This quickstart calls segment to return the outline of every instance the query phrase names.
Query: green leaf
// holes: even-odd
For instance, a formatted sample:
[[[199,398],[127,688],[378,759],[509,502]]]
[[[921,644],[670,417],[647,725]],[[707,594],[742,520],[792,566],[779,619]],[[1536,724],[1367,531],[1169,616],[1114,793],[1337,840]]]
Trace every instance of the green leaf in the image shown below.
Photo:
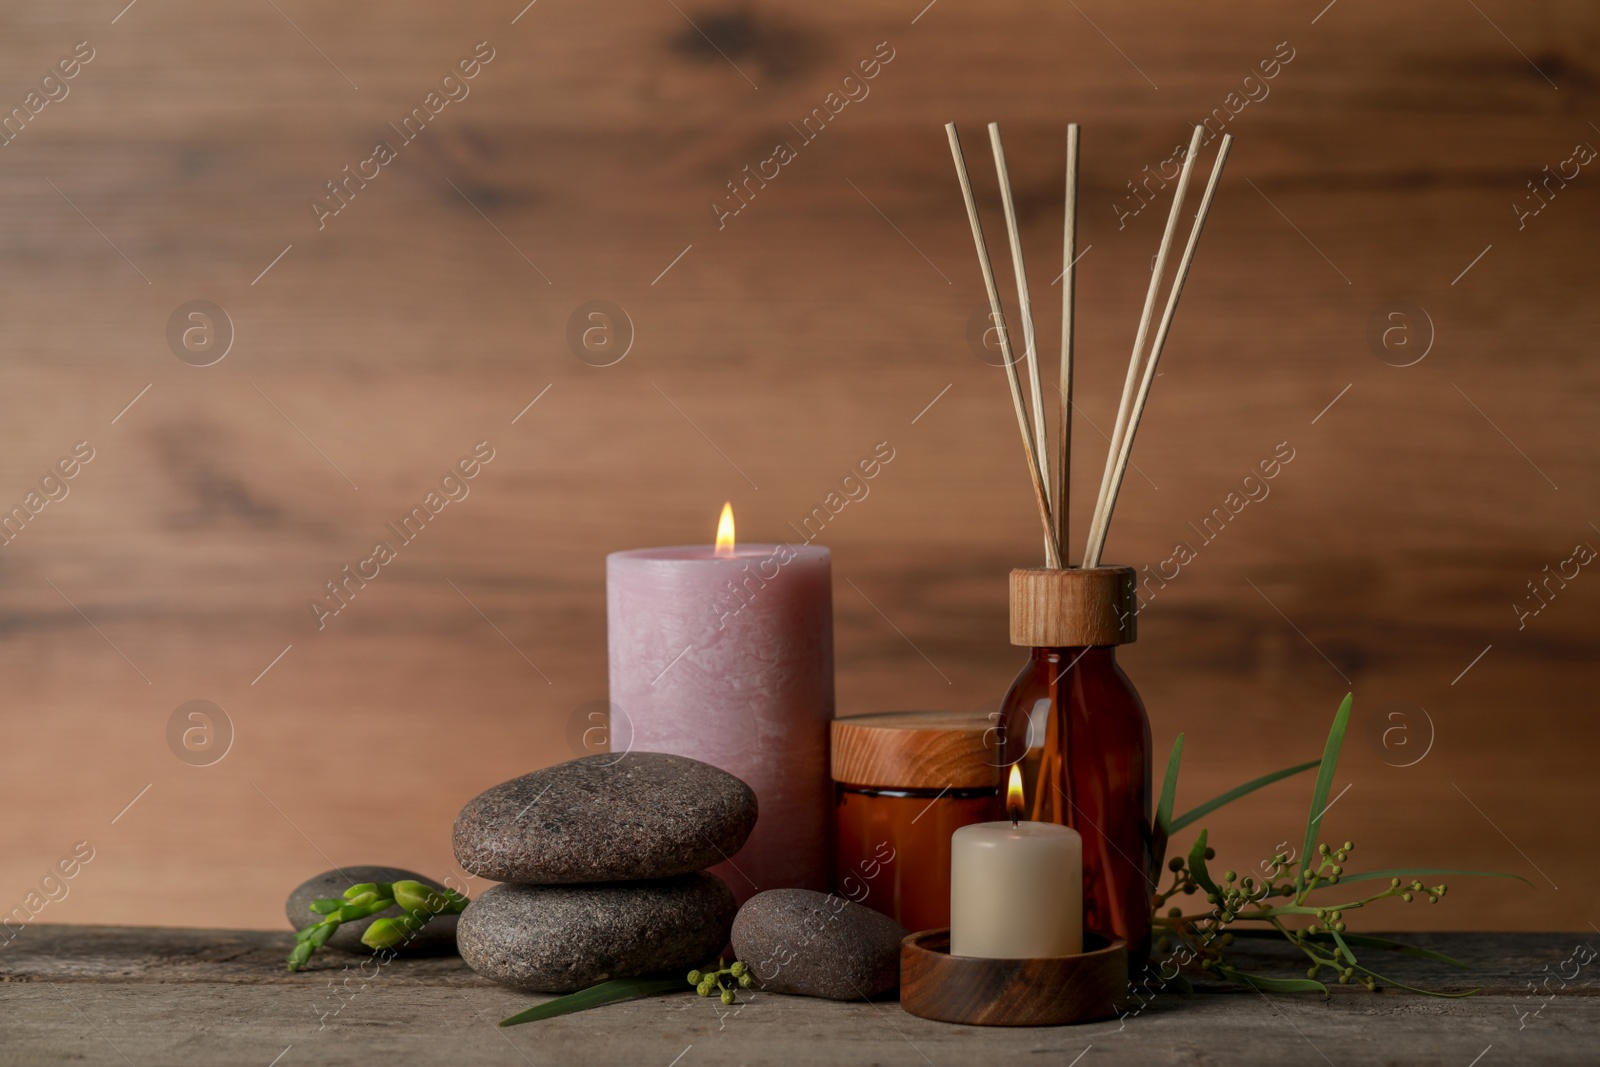
[[[1175,739],[1166,769],[1158,806],[1156,820],[1157,827],[1170,833],[1172,829],[1172,813],[1184,741],[1184,736],[1181,732]]]
[[[1283,979],[1253,975],[1222,964],[1213,969],[1227,979],[1248,985],[1265,992],[1291,993],[1298,992],[1319,992],[1325,996],[1329,995],[1327,987],[1320,982],[1305,978]]]
[[[1463,969],[1468,969],[1468,965],[1447,955],[1389,939],[1354,933],[1346,933],[1341,936],[1349,945],[1395,952],[1399,954],[1443,963]],[[1234,928],[1229,931],[1238,939],[1251,938],[1277,940],[1283,936],[1277,929]],[[1308,939],[1326,945],[1333,940],[1325,933],[1303,935]]]
[[[1480,992],[1480,988],[1458,993],[1447,993],[1410,986],[1387,978],[1368,968],[1358,966],[1357,969],[1366,973],[1384,984],[1419,994],[1444,998],[1457,999],[1473,996]]]
[[[1204,855],[1207,845],[1208,831],[1202,830],[1188,854],[1188,866],[1191,874],[1198,885],[1209,893],[1221,896],[1221,891],[1215,884],[1208,872]]]
[[[1241,797],[1266,786],[1318,766],[1320,761],[1310,761],[1262,776],[1228,791],[1183,814],[1171,823],[1169,832],[1176,833],[1215,810]],[[1169,775],[1175,773],[1169,764]]]
[[[1468,965],[1447,955],[1400,942],[1368,935],[1346,933],[1341,935],[1344,942],[1362,947],[1379,949],[1413,957],[1444,963],[1466,970]],[[1323,939],[1321,933],[1309,936],[1315,940]]]
[[[1340,874],[1340,884],[1357,881],[1380,880],[1387,881],[1397,877],[1402,879],[1436,875],[1509,878],[1522,881],[1532,887],[1533,883],[1523,876],[1512,873],[1449,869],[1413,868],[1398,868],[1383,870]]]
[[[1170,988],[1174,992],[1187,995],[1194,992],[1193,986],[1185,976],[1180,971],[1169,979],[1160,979],[1162,990]]]
[[[683,975],[620,979],[604,982],[575,993],[553,999],[502,1020],[499,1026],[511,1026],[544,1019],[614,1003],[678,991],[691,992]]]
[[[1341,704],[1330,729],[1313,793],[1304,842],[1296,877],[1296,887],[1303,887],[1308,877],[1308,872],[1315,869],[1314,852],[1345,733],[1347,729],[1353,700],[1353,693],[1348,693]]]
[[[313,900],[307,907],[311,912],[322,915],[328,915],[340,909],[346,902],[339,899],[330,898]]]
[[[1159,883],[1160,873],[1165,862],[1167,849],[1172,831],[1171,818],[1184,739],[1184,735],[1180,733],[1175,740],[1166,769],[1154,824],[1151,846],[1152,872],[1151,876],[1152,886]]]
[[[1330,929],[1329,932],[1348,962],[1353,965],[1358,964],[1358,961],[1342,935],[1335,929]]]

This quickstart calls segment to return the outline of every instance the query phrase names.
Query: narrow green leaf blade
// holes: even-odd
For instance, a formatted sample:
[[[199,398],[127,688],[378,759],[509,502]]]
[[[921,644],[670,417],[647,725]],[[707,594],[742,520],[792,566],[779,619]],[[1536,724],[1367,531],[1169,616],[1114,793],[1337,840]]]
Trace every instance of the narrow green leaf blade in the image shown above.
[[[505,1027],[549,1018],[614,1003],[679,991],[686,992],[693,991],[682,974],[669,977],[664,976],[620,979],[604,982],[580,991],[535,1006],[501,1021],[498,1025]]]
[[[1208,831],[1202,830],[1188,854],[1188,867],[1197,884],[1209,893],[1220,895],[1220,891],[1212,879],[1207,868],[1204,854],[1207,846]]]
[[[1193,994],[1194,990],[1192,985],[1186,977],[1180,971],[1170,979],[1165,980],[1165,986],[1171,987],[1172,990],[1181,994]]]
[[[1315,869],[1314,852],[1345,733],[1347,729],[1353,700],[1353,693],[1348,693],[1341,704],[1330,729],[1316,782],[1310,807],[1300,865],[1296,877],[1297,887],[1305,884],[1308,870]]]
[[[1231,980],[1245,984],[1265,992],[1291,993],[1300,992],[1318,992],[1327,997],[1327,987],[1320,982],[1305,978],[1283,979],[1254,975],[1226,966],[1215,967],[1216,972]]]
[[[1415,987],[1389,979],[1368,968],[1358,966],[1357,969],[1366,973],[1384,984],[1419,994],[1443,998],[1458,999],[1478,995],[1480,988],[1458,993],[1449,993]]]
[[[1397,877],[1403,880],[1423,876],[1462,876],[1508,878],[1519,880],[1532,887],[1533,883],[1523,876],[1511,873],[1452,869],[1413,868],[1398,868],[1373,871],[1340,874],[1340,884],[1357,881],[1380,880],[1387,881]]]
[[[1341,938],[1348,944],[1366,948],[1373,948],[1392,952],[1417,958],[1440,962],[1463,969],[1468,969],[1468,965],[1448,955],[1393,940],[1367,935],[1344,933]],[[1313,939],[1321,939],[1321,935],[1311,935]]]
[[[1156,822],[1157,828],[1169,834],[1174,829],[1172,825],[1172,814],[1185,734],[1179,733],[1174,742],[1166,769],[1157,810]]]
[[[1184,739],[1181,732],[1176,738],[1168,761],[1151,837],[1151,869],[1149,876],[1152,889],[1159,884],[1172,831],[1170,824]]]
[[[1348,944],[1360,947],[1379,949],[1413,957],[1443,963],[1463,969],[1468,969],[1468,965],[1445,954],[1385,938],[1347,932],[1341,935]],[[1279,941],[1283,935],[1276,929],[1264,929],[1238,928],[1230,930],[1236,939],[1257,939]],[[1332,939],[1326,933],[1305,935],[1308,939],[1324,945],[1331,943]]]
[[[1352,951],[1343,936],[1336,929],[1329,931],[1335,941],[1345,957],[1350,964],[1355,965],[1359,962]]]
[[[1228,791],[1183,814],[1172,821],[1169,832],[1176,833],[1221,807],[1241,797],[1281,780],[1319,766],[1320,761],[1313,760],[1264,775]]]

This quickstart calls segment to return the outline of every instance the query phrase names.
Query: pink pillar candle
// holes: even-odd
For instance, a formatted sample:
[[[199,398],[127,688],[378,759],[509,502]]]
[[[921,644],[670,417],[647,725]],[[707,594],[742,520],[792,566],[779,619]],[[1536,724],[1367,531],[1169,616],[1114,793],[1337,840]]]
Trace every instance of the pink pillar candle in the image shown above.
[[[787,886],[826,890],[831,886],[828,838],[831,810],[828,744],[834,705],[830,552],[819,546],[744,544],[719,550],[710,545],[657,548],[611,553],[606,560],[613,746],[683,755],[717,766],[747,782],[758,798],[759,818],[750,840],[730,861],[715,868],[742,902],[759,891]]]

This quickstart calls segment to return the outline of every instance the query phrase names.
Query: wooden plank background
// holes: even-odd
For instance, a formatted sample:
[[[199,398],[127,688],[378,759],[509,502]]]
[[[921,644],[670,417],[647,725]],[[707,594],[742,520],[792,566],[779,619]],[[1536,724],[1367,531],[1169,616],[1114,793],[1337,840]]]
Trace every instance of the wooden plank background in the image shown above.
[[[966,335],[983,295],[940,124],[961,122],[992,226],[998,222],[981,123],[1003,121],[1045,337],[1055,337],[1063,123],[1084,123],[1079,404],[1108,427],[1164,208],[1117,221],[1127,182],[1162,159],[1274,53],[1294,55],[1227,125],[1238,140],[1175,328],[1107,552],[1110,561],[1156,565],[1282,441],[1296,457],[1149,605],[1124,663],[1147,700],[1159,751],[1188,734],[1182,805],[1316,752],[1340,697],[1353,688],[1359,710],[1327,825],[1373,867],[1409,862],[1515,871],[1534,883],[1458,884],[1444,905],[1389,909],[1386,928],[1580,929],[1594,914],[1597,579],[1584,569],[1520,630],[1514,605],[1583,543],[1600,545],[1595,469],[1596,177],[1585,167],[1518,228],[1530,181],[1596,143],[1598,16],[1582,3],[1140,4],[872,0],[828,9],[767,3],[307,4],[96,3],[21,5],[0,16],[0,106],[15,107],[79,40],[95,55],[0,153],[1,505],[20,504],[58,459],[86,440],[95,457],[0,553],[1,803],[0,908],[20,902],[79,840],[95,855],[37,921],[277,926],[288,888],[333,863],[389,862],[449,874],[449,826],[459,805],[487,785],[572,755],[572,725],[606,690],[603,555],[612,549],[707,540],[725,498],[747,538],[778,539],[882,440],[896,457],[820,538],[835,551],[839,711],[992,706],[1020,664],[1005,631],[1007,569],[1036,561],[1039,540],[1001,372],[979,360]],[[496,457],[427,530],[319,632],[308,603],[482,439]],[[1209,820],[1225,862],[1244,868],[1298,835],[1310,782],[1295,782]],[[894,58],[721,229],[712,205],[875,51]],[[196,298],[223,306],[236,336],[225,359],[196,368],[168,348],[168,316]],[[174,708],[200,698],[224,708],[233,734],[226,757],[204,768],[179,761],[166,739]],[[621,363],[592,367],[568,348],[568,317],[597,298],[626,309],[634,341]],[[390,130],[484,40],[495,56],[410,144]],[[308,203],[386,138],[397,156],[321,229]],[[1423,309],[1408,319],[1420,363],[1385,364],[1368,335],[1393,300]],[[1102,441],[1081,424],[1076,464],[1078,553]]]

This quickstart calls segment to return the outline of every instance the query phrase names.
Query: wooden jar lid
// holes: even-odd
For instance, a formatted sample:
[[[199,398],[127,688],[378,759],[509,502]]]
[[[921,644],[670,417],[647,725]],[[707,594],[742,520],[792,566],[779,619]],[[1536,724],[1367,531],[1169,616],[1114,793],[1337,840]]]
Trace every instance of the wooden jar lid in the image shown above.
[[[910,711],[847,717],[832,720],[831,776],[841,784],[888,789],[957,789],[999,786],[999,772],[992,755],[989,717],[980,712]]]
[[[1014,569],[1010,576],[1010,643],[1026,647],[1076,647],[1126,644],[1135,641],[1137,606],[1136,572],[1130,566],[1050,569]]]

